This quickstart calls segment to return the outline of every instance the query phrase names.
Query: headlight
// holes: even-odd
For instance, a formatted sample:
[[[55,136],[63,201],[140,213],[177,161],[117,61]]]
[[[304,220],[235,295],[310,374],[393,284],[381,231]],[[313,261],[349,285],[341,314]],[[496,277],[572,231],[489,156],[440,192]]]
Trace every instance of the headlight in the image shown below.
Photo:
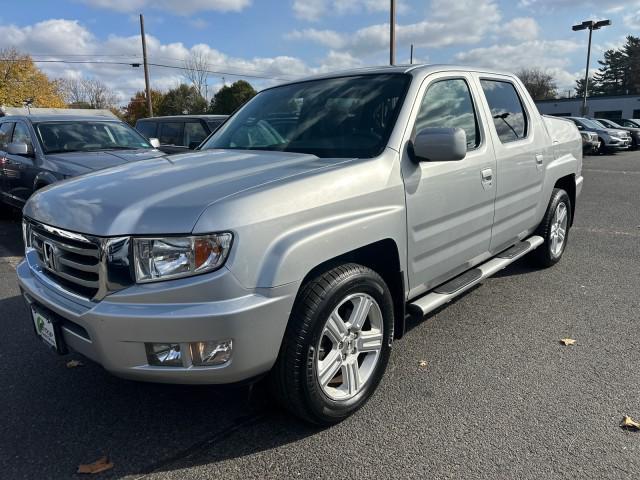
[[[136,280],[139,283],[144,283],[186,277],[212,271],[221,267],[226,260],[230,249],[233,237],[231,233],[221,233],[216,234],[182,237],[150,238],[133,238],[133,250]]]

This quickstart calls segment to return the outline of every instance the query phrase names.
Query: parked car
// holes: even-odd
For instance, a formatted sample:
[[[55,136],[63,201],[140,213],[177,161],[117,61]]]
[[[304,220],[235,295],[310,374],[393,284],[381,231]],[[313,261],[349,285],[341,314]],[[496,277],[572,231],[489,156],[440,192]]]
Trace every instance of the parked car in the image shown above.
[[[160,142],[160,149],[166,153],[184,153],[190,150],[194,150],[213,132],[219,128],[228,117],[227,115],[188,115],[183,116],[176,116],[154,117],[141,119],[136,122],[135,128],[148,138],[158,138]]]
[[[636,128],[640,128],[640,119],[622,119],[618,121],[622,126],[627,127]]]
[[[612,129],[608,128],[594,120],[582,117],[564,117],[574,122],[580,131],[587,131],[597,133],[600,143],[600,153],[606,153],[610,151],[625,150],[629,149],[631,144],[631,138],[627,131],[616,129]]]
[[[601,144],[597,134],[595,132],[585,131],[580,132],[582,139],[583,153],[590,154],[595,154],[599,152]]]
[[[164,155],[139,133],[125,123],[114,117],[104,117],[96,115],[54,115],[39,114],[0,117],[0,198],[6,203],[15,207],[21,208],[34,191],[63,179],[117,165]]]
[[[603,125],[607,128],[612,129],[622,130],[627,132],[631,138],[631,146],[633,149],[637,149],[640,142],[640,127],[633,127],[620,125],[617,121],[601,118],[595,118],[596,121]]]
[[[195,153],[146,160],[70,180],[35,194],[24,208],[25,259],[16,271],[39,337],[58,352],[77,351],[119,376],[145,381],[203,384],[247,382],[266,375],[278,399],[295,414],[313,423],[332,424],[351,414],[367,401],[384,375],[393,340],[404,335],[406,312],[422,316],[443,305],[526,254],[545,268],[559,262],[567,245],[576,202],[583,185],[581,136],[572,121],[540,115],[523,84],[514,75],[475,68],[415,65],[362,69],[319,76],[265,89],[242,107]],[[296,119],[296,127],[280,131],[268,119]]]

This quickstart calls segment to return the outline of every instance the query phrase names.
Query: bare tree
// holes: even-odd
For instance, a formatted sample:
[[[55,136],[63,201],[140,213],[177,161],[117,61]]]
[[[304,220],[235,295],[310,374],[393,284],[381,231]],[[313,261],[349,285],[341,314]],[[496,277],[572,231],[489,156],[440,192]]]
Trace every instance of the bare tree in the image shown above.
[[[118,98],[117,94],[103,82],[98,79],[74,78],[72,79],[60,79],[58,82],[59,87],[66,102],[71,105],[84,106],[88,108],[101,109],[110,108],[117,104]]]
[[[552,75],[539,68],[524,68],[516,73],[527,89],[534,100],[541,100],[553,98],[557,97],[557,86]]]
[[[207,55],[204,51],[199,49],[191,51],[188,58],[184,60],[185,71],[185,75],[195,88],[199,95],[206,99],[206,83],[208,75],[209,64]]]

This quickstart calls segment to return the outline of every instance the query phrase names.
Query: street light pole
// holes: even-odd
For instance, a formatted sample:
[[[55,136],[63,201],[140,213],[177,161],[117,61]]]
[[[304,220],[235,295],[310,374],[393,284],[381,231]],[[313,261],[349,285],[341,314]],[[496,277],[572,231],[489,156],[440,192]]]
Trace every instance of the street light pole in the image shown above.
[[[395,65],[395,34],[396,12],[396,0],[390,0],[390,65]]]
[[[611,25],[611,20],[591,21],[585,21],[580,24],[572,26],[572,30],[576,31],[588,29],[589,31],[588,48],[584,84],[584,88],[581,112],[582,116],[587,116],[587,105],[588,87],[589,75],[590,57],[593,31],[602,28],[602,27]]]

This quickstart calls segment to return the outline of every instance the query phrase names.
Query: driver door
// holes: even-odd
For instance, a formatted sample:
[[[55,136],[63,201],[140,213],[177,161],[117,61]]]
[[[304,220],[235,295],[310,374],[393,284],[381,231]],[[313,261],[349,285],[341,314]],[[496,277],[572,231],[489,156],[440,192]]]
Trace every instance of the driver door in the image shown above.
[[[408,264],[410,288],[410,296],[414,297],[444,282],[489,257],[496,188],[493,176],[496,170],[496,162],[479,99],[473,80],[468,74],[447,72],[426,77],[418,96],[419,102],[414,109],[409,125],[411,139],[424,127],[458,127],[463,129],[467,136],[467,156],[460,161],[425,161],[417,163],[410,157],[407,140],[403,153],[402,166],[405,185],[408,229]]]
[[[26,143],[30,148],[30,154],[26,155],[20,155],[10,154],[5,152],[6,157],[4,163],[4,167],[5,191],[8,196],[8,201],[19,207],[23,206],[33,192],[35,178],[37,171],[35,164],[36,159],[35,154],[34,145],[31,133],[27,125],[22,121],[16,121],[12,136],[11,143]]]

